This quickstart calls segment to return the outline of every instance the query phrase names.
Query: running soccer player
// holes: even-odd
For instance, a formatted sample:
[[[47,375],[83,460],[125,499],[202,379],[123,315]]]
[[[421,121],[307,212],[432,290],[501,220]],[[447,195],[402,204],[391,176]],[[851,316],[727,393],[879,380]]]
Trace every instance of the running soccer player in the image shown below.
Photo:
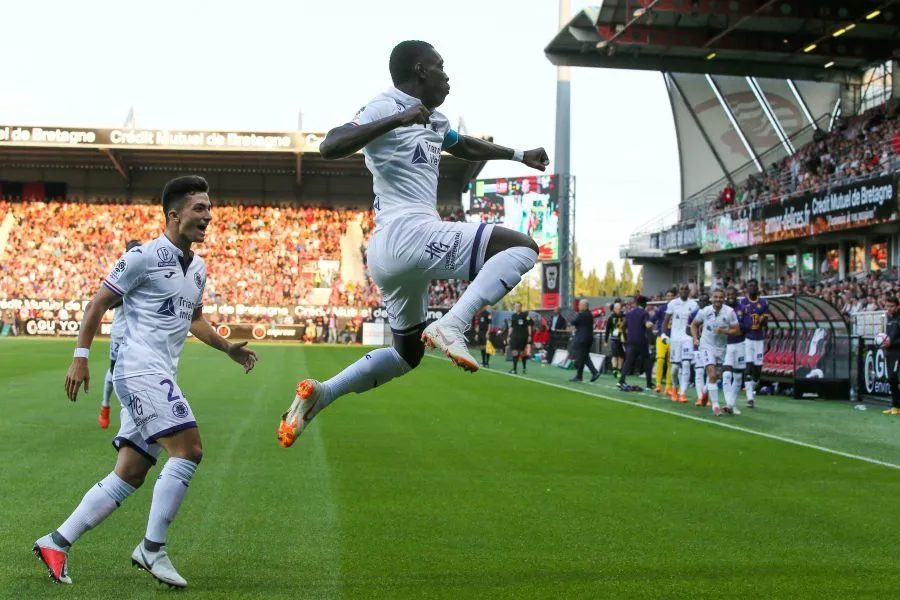
[[[113,391],[113,374],[119,350],[125,330],[124,310],[121,301],[112,307],[115,311],[110,334],[110,367],[107,371],[104,378],[104,387],[98,419],[99,426],[103,429],[107,429],[110,422],[110,398]],[[126,253],[136,247],[140,246],[140,241],[132,240],[126,243]]]
[[[189,331],[199,340],[223,352],[249,372],[258,360],[255,352],[245,347],[247,343],[230,344],[202,317],[202,301],[207,272],[204,260],[191,251],[192,244],[204,242],[211,217],[208,183],[200,176],[187,176],[174,179],[163,188],[162,205],[166,221],[165,232],[154,240],[127,252],[118,260],[87,307],[81,325],[74,358],[66,376],[65,387],[68,398],[75,402],[82,382],[87,393],[90,378],[88,352],[106,310],[123,300],[126,325],[113,376],[116,395],[122,400],[121,427],[112,442],[118,453],[114,470],[87,491],[78,507],[56,530],[36,540],[33,550],[48,568],[51,579],[61,583],[72,584],[67,567],[70,548],[84,533],[100,524],[141,485],[163,448],[169,456],[155,483],[145,536],[131,554],[132,564],[150,573],[154,578],[176,588],[188,585],[171,564],[166,546],[168,528],[178,512],[203,453],[194,414],[176,380],[177,365]]]
[[[707,389],[712,405],[713,416],[721,416],[721,411],[718,400],[717,369],[723,364],[728,336],[740,334],[740,327],[736,314],[732,308],[724,304],[724,293],[720,290],[716,290],[712,297],[712,304],[700,310],[691,324],[691,331],[694,343],[699,347],[700,361],[706,371]],[[702,336],[700,330],[702,326]]]
[[[671,330],[665,328],[667,317],[666,309],[668,304],[674,297],[674,291],[669,289],[666,293],[666,304],[656,306],[652,317],[652,321],[655,327],[655,379],[656,383],[655,392],[660,393],[663,389],[663,376],[666,380],[665,391],[666,395],[671,395],[672,383],[672,369],[668,368]]]
[[[741,415],[740,411],[736,405],[738,395],[741,388],[743,374],[745,367],[745,323],[742,310],[738,303],[737,289],[731,286],[726,289],[726,305],[734,310],[741,328],[737,335],[728,335],[723,366],[723,390],[726,402],[725,413],[733,415]]]
[[[324,383],[310,378],[299,382],[292,407],[282,415],[278,436],[281,446],[290,447],[310,421],[334,400],[350,392],[363,393],[419,366],[426,347],[435,347],[466,371],[475,372],[480,368],[466,347],[464,333],[479,308],[500,301],[537,262],[538,246],[531,238],[506,228],[483,223],[443,222],[435,209],[441,150],[469,161],[514,160],[543,172],[550,161],[543,147],[522,152],[456,133],[445,116],[436,110],[451,91],[443,60],[430,43],[404,40],[393,49],[388,63],[393,85],[364,106],[350,123],[330,130],[318,149],[327,160],[347,157],[362,149],[373,177],[375,228],[366,251],[370,271],[383,296],[393,336],[392,346],[372,351]],[[431,279],[471,279],[465,292],[445,316],[426,327],[427,285]]]
[[[705,369],[701,363],[699,347],[696,343],[692,343],[691,362],[694,367],[694,382],[697,399],[695,406],[705,406],[708,402],[709,396],[706,390],[705,377],[704,378]],[[710,304],[709,294],[703,293],[699,297],[697,303],[697,307],[691,314],[688,319],[688,326],[690,327],[700,310],[704,308]]]
[[[754,279],[747,281],[747,296],[741,299],[739,305],[745,317],[749,322],[749,328],[746,332],[745,344],[747,377],[745,387],[748,408],[755,408],[755,388],[761,377],[765,351],[765,336],[770,314],[768,303],[766,299],[760,297],[758,281]]]
[[[523,374],[527,374],[526,366],[527,364],[527,358],[526,349],[532,338],[533,332],[533,321],[527,311],[522,311],[522,303],[516,302],[514,306],[514,312],[509,321],[508,339],[512,351],[513,361],[513,367],[509,372],[513,374],[517,374],[517,364],[520,359],[522,363],[522,370]]]
[[[477,324],[476,335],[476,342],[479,346],[481,352],[482,364],[483,367],[489,367],[490,356],[487,352],[487,346],[492,320],[492,315],[490,310],[490,306],[485,306],[483,311],[477,315],[476,320]]]
[[[668,303],[666,310],[666,320],[665,327],[671,329],[670,360],[670,369],[678,372],[678,391],[673,387],[669,394],[673,402],[688,403],[686,393],[690,378],[690,368],[693,351],[689,329],[690,315],[699,308],[697,302],[689,297],[690,290],[687,285],[682,285],[679,290],[679,296]]]

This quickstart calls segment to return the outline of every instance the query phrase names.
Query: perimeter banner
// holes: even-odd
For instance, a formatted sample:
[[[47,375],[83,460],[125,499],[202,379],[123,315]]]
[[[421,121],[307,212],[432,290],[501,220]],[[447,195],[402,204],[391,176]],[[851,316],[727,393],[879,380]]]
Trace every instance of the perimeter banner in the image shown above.
[[[754,210],[750,235],[750,245],[763,244],[894,221],[898,219],[897,186],[897,175],[889,175],[789,199],[781,203],[764,205]]]
[[[316,152],[324,134],[295,131],[291,132],[253,132],[230,130],[206,131],[199,130],[165,129],[91,128],[40,126],[17,126],[0,124],[0,146],[73,148],[82,147],[86,148],[233,151],[249,151]]]

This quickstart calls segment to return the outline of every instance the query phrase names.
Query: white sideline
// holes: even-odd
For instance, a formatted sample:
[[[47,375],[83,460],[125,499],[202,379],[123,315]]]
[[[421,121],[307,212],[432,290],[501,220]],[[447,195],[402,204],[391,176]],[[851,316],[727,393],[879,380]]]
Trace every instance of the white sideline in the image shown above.
[[[497,370],[481,369],[480,372],[486,372],[511,377],[521,381],[526,381],[594,397],[621,404],[667,414],[691,420],[742,432],[758,436],[847,458],[861,461],[893,469],[900,470],[900,465],[864,456],[849,453],[773,434],[767,433],[720,421],[714,421],[709,419],[682,413],[655,406],[638,403],[608,396],[583,389],[579,389],[537,379],[526,378]],[[443,357],[430,354],[425,355],[437,359],[443,359]]]

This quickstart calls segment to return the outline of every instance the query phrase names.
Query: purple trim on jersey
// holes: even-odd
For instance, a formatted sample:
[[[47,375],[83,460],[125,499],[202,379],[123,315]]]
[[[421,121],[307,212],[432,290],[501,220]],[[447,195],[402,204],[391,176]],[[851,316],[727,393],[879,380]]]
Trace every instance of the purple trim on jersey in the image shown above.
[[[746,339],[755,340],[763,340],[765,337],[766,327],[760,325],[759,321],[762,315],[770,315],[767,299],[759,297],[756,302],[752,302],[748,298],[744,297],[739,302],[739,307],[747,320]],[[754,329],[754,321],[756,324]]]
[[[157,459],[135,444],[135,443],[128,439],[117,435],[112,441],[112,444],[117,451],[121,449],[122,446],[127,446],[133,449],[147,459],[154,465],[157,463]]]
[[[485,227],[485,223],[481,223],[477,228],[471,253],[469,269],[470,281],[474,280],[476,276],[477,259],[480,253],[479,251],[481,238]]]
[[[105,279],[101,282],[111,291],[119,296],[124,296],[124,292],[119,288]]]
[[[163,438],[183,430],[197,427],[196,421],[191,421],[189,422],[177,425],[158,432],[147,439],[147,443],[156,443],[156,440]]]
[[[736,315],[741,332],[738,336],[728,335],[727,338],[727,344],[736,344],[743,343],[745,338],[744,332],[746,331],[743,321],[743,313],[738,305],[733,306],[729,305],[734,311]]]
[[[688,327],[692,323],[701,309],[697,308],[691,312],[688,318]]]

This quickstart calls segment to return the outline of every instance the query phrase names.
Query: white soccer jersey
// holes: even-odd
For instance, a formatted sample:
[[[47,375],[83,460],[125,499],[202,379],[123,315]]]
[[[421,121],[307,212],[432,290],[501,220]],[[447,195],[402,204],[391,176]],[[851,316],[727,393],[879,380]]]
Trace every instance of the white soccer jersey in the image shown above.
[[[125,328],[124,305],[121,305],[114,309],[114,314],[110,332],[111,339],[115,341],[121,341],[123,334],[124,336]]]
[[[737,316],[734,310],[730,307],[723,304],[717,315],[713,306],[709,305],[700,310],[694,320],[703,326],[700,341],[700,348],[724,352],[727,342],[727,335],[715,333],[716,329],[723,328],[729,328],[738,324]]]
[[[694,299],[682,300],[679,296],[669,302],[666,309],[666,313],[672,315],[671,330],[671,338],[676,341],[683,341],[691,338],[688,329],[688,321],[691,315],[698,307],[697,303]]]
[[[436,203],[439,167],[442,149],[453,146],[458,141],[458,134],[450,128],[449,120],[438,111],[434,111],[428,124],[399,127],[370,142],[364,149],[366,166],[373,176],[375,222],[382,227],[395,218],[405,218],[418,213],[440,219],[436,209]],[[350,124],[361,125],[380,120],[422,103],[417,99],[393,87],[377,96],[358,112]]]
[[[123,298],[124,304],[119,310],[125,314],[125,328],[113,377],[119,379],[148,374],[175,375],[181,352],[191,325],[194,310],[201,306],[207,275],[204,260],[195,254],[185,270],[178,260],[184,254],[163,234],[159,238],[125,253],[102,284]]]

